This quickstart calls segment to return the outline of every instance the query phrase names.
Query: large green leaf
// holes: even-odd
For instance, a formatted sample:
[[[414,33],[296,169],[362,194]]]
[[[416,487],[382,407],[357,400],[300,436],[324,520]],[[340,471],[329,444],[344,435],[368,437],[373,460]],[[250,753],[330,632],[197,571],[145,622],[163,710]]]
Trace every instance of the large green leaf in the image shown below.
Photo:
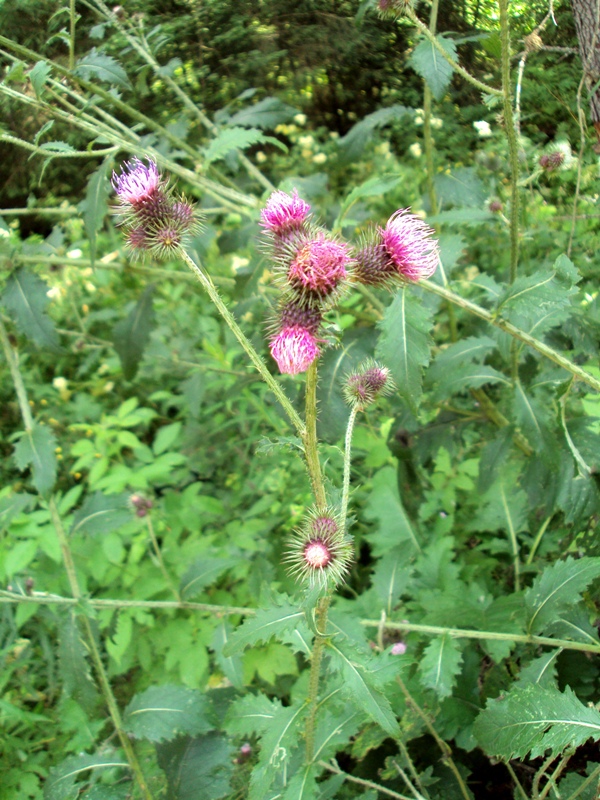
[[[555,269],[538,271],[528,276],[520,276],[505,292],[498,303],[498,312],[512,323],[539,338],[544,332],[566,320],[572,312],[574,307],[571,299],[578,291],[572,282],[569,272],[557,270],[555,264]]]
[[[130,768],[128,763],[119,753],[112,752],[99,755],[92,755],[84,754],[73,756],[67,759],[58,766],[51,769],[44,785],[44,800],[76,800],[80,795],[81,783],[76,784],[76,780],[90,770],[95,770],[113,768]]]
[[[434,638],[425,649],[419,664],[420,680],[423,686],[434,690],[440,699],[450,696],[461,668],[462,660],[462,650],[456,640],[447,635]]]
[[[259,130],[255,128],[229,127],[223,129],[219,133],[209,144],[204,151],[204,165],[207,166],[213,162],[224,158],[231,151],[237,149],[243,150],[256,144],[265,142],[281,144],[280,142],[272,137],[267,137]]]
[[[71,610],[69,610],[59,629],[59,642],[58,651],[64,690],[66,695],[73,698],[88,712],[92,710],[98,699],[98,695],[92,679],[87,658],[87,649],[82,639],[76,614]]]
[[[294,629],[297,624],[305,621],[305,613],[296,606],[288,603],[284,603],[270,608],[257,611],[255,616],[247,618],[239,628],[232,634],[228,644],[223,649],[224,655],[229,656],[241,651],[248,646],[269,641],[271,637]]]
[[[575,559],[570,556],[549,566],[537,577],[525,595],[525,602],[528,614],[528,633],[538,634],[544,631],[546,627],[555,621],[560,613],[577,604],[581,598],[581,594],[591,582],[600,576],[600,558],[586,557]]]
[[[427,83],[435,99],[442,99],[450,83],[453,71],[452,67],[430,41],[423,39],[415,48],[408,63]],[[440,35],[435,38],[445,51],[455,60],[456,56],[456,46],[453,41]]]
[[[124,729],[135,738],[158,742],[169,740],[182,735],[196,735],[209,732],[214,726],[209,717],[210,708],[206,694],[197,690],[172,685],[153,686],[140,694],[136,695],[126,708],[123,719]]]
[[[112,156],[108,156],[94,173],[90,177],[87,185],[86,196],[78,205],[78,209],[83,215],[84,224],[90,245],[90,258],[93,266],[95,261],[96,251],[96,241],[97,233],[101,228],[108,210],[108,197],[111,189],[108,177],[113,165]]]
[[[233,748],[226,738],[215,732],[195,738],[181,738],[171,742],[159,744],[157,748],[158,763],[166,774],[168,785],[167,800],[217,800],[230,796],[231,788],[230,782],[233,772]]]
[[[249,693],[232,703],[228,709],[224,724],[224,728],[230,736],[248,736],[255,734],[263,735],[267,732],[281,710],[282,706],[280,700],[267,698],[264,694],[253,695]]]
[[[436,176],[434,182],[438,197],[444,207],[451,206],[479,209],[484,206],[487,194],[486,188],[473,167],[460,167],[455,169],[449,174],[442,173]]]
[[[284,793],[281,800],[318,800],[320,793],[316,780],[322,770],[315,764],[309,764],[301,768],[292,778],[287,785]]]
[[[232,116],[229,120],[229,125],[236,125],[248,127],[257,127],[263,129],[274,129],[278,124],[288,122],[295,114],[299,113],[297,109],[286,104],[277,98],[273,97],[267,97],[252,106],[243,109]]]
[[[187,600],[191,599],[197,596],[208,586],[215,582],[226,570],[236,566],[239,562],[238,558],[228,557],[216,557],[206,556],[199,559],[187,570],[182,579],[180,589],[182,599]]]
[[[215,660],[225,676],[234,687],[241,691],[244,687],[243,662],[241,656],[237,654],[228,657],[223,654],[223,649],[227,644],[232,633],[233,629],[231,624],[228,620],[224,620],[215,630],[211,646],[214,653]]]
[[[378,598],[381,602],[381,606],[389,616],[406,588],[411,574],[411,568],[407,563],[407,549],[405,545],[399,545],[389,550],[384,557],[379,559],[371,578],[372,584]]]
[[[22,268],[11,274],[0,298],[0,302],[7,308],[20,331],[39,346],[46,347],[55,352],[60,352],[59,340],[57,332],[52,321],[45,312],[50,301],[47,294],[49,289],[46,283],[34,273]]]
[[[396,175],[379,175],[370,178],[352,190],[347,196],[343,202],[337,219],[333,225],[333,229],[337,228],[339,220],[343,218],[351,207],[360,199],[364,197],[377,196],[379,197],[397,186],[400,181],[400,177]]]
[[[375,556],[385,556],[400,544],[404,544],[406,558],[420,549],[417,533],[405,510],[399,495],[397,478],[395,470],[391,467],[385,467],[378,471],[373,480],[373,487],[366,504],[365,516],[378,524],[373,532],[365,534],[367,539],[371,545]],[[411,545],[409,550],[406,545]]]
[[[153,299],[154,285],[149,285],[144,291],[134,308],[129,313],[127,317],[116,325],[113,332],[113,343],[120,359],[124,375],[127,380],[133,380],[137,372],[145,347],[148,342],[154,322]]]
[[[399,736],[399,726],[388,699],[382,689],[381,683],[367,655],[355,648],[347,641],[340,641],[335,643],[331,641],[327,650],[331,653],[331,668],[342,676],[343,682],[342,692],[349,701],[364,712],[388,733],[393,736]]]
[[[131,88],[131,84],[125,71],[121,65],[112,57],[99,52],[94,47],[76,63],[74,74],[79,75],[86,80],[94,79],[127,88]]]
[[[377,347],[377,356],[390,370],[398,388],[398,392],[412,409],[416,410],[422,394],[422,368],[429,363],[431,344],[430,332],[433,324],[432,311],[414,294],[414,290],[404,287],[398,293],[393,302],[386,311],[381,326],[381,332]]]
[[[30,71],[29,76],[37,98],[41,98],[45,84],[51,72],[51,67],[44,61],[38,61]]]
[[[506,760],[514,758],[526,758],[530,752],[533,759],[548,753],[557,758],[565,749],[578,747],[592,738],[597,742],[600,738],[600,712],[582,703],[568,686],[563,693],[554,688],[545,688],[539,684],[533,684],[524,688],[516,687],[504,698],[489,701],[486,709],[480,714],[475,723],[474,732],[479,743],[488,754]]]
[[[55,452],[56,444],[56,439],[52,431],[46,426],[35,423],[32,429],[23,433],[14,450],[14,456],[17,467],[22,471],[28,467],[31,467],[32,480],[35,487],[41,495],[47,494],[53,488],[56,478],[57,465]]]
[[[87,496],[83,504],[75,514],[70,534],[81,533],[92,535],[108,533],[117,529],[132,519],[132,510],[129,506],[127,496],[123,494],[117,495],[104,495],[101,491],[94,494]]]
[[[272,791],[271,787],[275,784],[279,790],[285,785],[286,779],[290,777],[289,769],[290,761],[295,749],[299,746],[298,728],[306,712],[306,706],[303,702],[279,709],[272,720],[268,729],[261,739],[259,760],[251,775],[248,800],[265,800],[279,796],[276,791]]]
[[[365,117],[353,126],[338,142],[344,161],[356,160],[361,154],[366,144],[372,140],[372,135],[374,130],[385,126],[396,120],[400,119],[407,114],[412,114],[413,110],[398,104],[379,109]]]

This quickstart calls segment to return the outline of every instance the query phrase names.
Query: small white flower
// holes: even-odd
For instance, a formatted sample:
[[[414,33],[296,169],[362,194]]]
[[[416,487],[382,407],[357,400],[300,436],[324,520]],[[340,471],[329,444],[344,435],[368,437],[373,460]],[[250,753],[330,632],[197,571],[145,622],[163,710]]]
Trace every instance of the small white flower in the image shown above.
[[[314,138],[311,134],[307,134],[298,138],[298,143],[301,147],[305,148],[309,148],[314,142]]]
[[[257,163],[263,163],[267,161],[267,158],[266,154],[262,151],[257,151],[255,155],[255,160],[256,158]]]
[[[473,126],[477,131],[478,135],[483,138],[488,137],[492,135],[492,131],[490,126],[488,122],[484,120],[479,121],[474,121]]]
[[[298,113],[300,114],[296,114],[293,118],[296,124],[301,126],[305,125],[307,120],[307,116],[302,113]]]
[[[376,146],[375,152],[380,155],[388,155],[390,152],[390,142],[385,141]]]
[[[418,142],[416,142],[411,145],[408,148],[411,155],[416,158],[420,157],[422,155],[422,151],[421,146]]]
[[[325,163],[327,160],[327,155],[324,153],[317,153],[317,154],[313,156],[312,161],[316,164],[320,165]]]
[[[54,388],[60,392],[64,392],[67,388],[68,382],[64,377],[60,376],[53,379],[53,384]]]
[[[232,258],[231,266],[231,270],[233,274],[237,274],[238,272],[249,264],[249,259],[244,257],[240,257],[235,255]]]
[[[83,254],[82,250],[77,248],[78,249],[74,249],[67,252],[67,257],[74,259],[76,259],[80,258]]]
[[[443,120],[440,118],[432,117],[430,121],[431,127],[435,129],[440,129],[443,125]]]

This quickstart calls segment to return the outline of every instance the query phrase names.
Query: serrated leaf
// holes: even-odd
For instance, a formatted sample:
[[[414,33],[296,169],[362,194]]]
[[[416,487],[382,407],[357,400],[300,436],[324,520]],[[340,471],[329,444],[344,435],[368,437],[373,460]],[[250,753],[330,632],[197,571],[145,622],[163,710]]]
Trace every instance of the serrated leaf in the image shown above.
[[[592,738],[596,741],[600,739],[600,714],[596,709],[585,706],[568,686],[563,694],[554,688],[545,688],[536,683],[524,688],[516,687],[504,698],[490,701],[487,707],[478,717],[474,726],[474,733],[479,743],[488,754],[506,760],[514,758],[526,758],[530,752],[533,759],[549,753],[554,757],[561,755],[565,749],[578,747]]]
[[[377,472],[373,480],[373,487],[366,504],[365,514],[368,519],[377,522],[377,528],[374,532],[366,534],[367,539],[373,548],[374,556],[385,556],[391,550],[403,542],[412,544],[413,552],[418,552],[420,547],[416,531],[407,515],[399,495],[397,478],[395,470],[390,467],[385,467]],[[406,552],[407,557],[412,553]]]
[[[227,570],[239,563],[239,559],[231,557],[216,557],[206,556],[197,560],[184,575],[181,582],[180,589],[182,599],[187,600],[191,599],[199,595],[205,588],[213,583]]]
[[[74,70],[74,74],[80,76],[86,80],[94,79],[127,88],[131,88],[131,84],[125,71],[121,65],[112,57],[98,52],[96,48],[92,48],[92,50],[80,59],[77,63]]]
[[[365,117],[353,126],[343,137],[338,140],[338,145],[341,149],[345,161],[356,160],[361,154],[365,146],[372,138],[372,134],[375,129],[383,127],[394,121],[403,117],[407,114],[413,114],[412,110],[402,105],[396,104],[385,108],[379,109]]]
[[[78,533],[93,535],[114,531],[132,519],[132,511],[128,504],[127,495],[105,495],[101,492],[96,492],[95,494],[87,497],[82,505],[75,514],[71,530],[71,535]]]
[[[233,770],[233,749],[229,742],[220,734],[213,732],[197,738],[181,738],[172,742],[159,744],[157,748],[158,763],[167,775],[169,800],[217,800],[230,795]]]
[[[264,800],[275,796],[270,791],[274,782],[283,784],[292,753],[299,745],[298,728],[302,718],[306,711],[306,704],[301,704],[280,708],[273,719],[269,728],[260,741],[260,751],[259,760],[252,772],[250,782],[248,800]]]
[[[434,690],[440,699],[450,696],[455,685],[462,663],[462,650],[456,640],[447,635],[443,635],[432,640],[425,649],[419,664],[420,682],[427,688]]]
[[[578,603],[581,598],[581,594],[591,582],[600,576],[600,558],[584,557],[577,560],[570,556],[549,566],[537,577],[525,594],[525,603],[528,614],[528,622],[527,629],[529,634],[540,634],[562,612]]]
[[[320,794],[316,780],[322,770],[316,764],[310,764],[301,768],[290,780],[282,796],[282,800],[318,800]]]
[[[53,141],[49,142],[46,142],[40,145],[39,149],[47,152],[60,154],[76,152],[75,148],[65,142],[59,141]]]
[[[218,135],[212,140],[204,151],[204,165],[207,166],[214,161],[222,159],[230,152],[235,149],[245,149],[257,143],[265,141],[267,137],[259,130],[252,128],[248,129],[240,127],[229,127],[220,131]]]
[[[455,394],[473,388],[478,388],[488,384],[503,383],[510,386],[511,382],[507,379],[505,375],[492,367],[487,365],[463,363],[455,365],[452,369],[446,369],[442,372],[436,369],[436,373],[439,377],[435,388],[431,395],[431,401],[438,402]]]
[[[342,692],[350,702],[362,710],[388,733],[393,736],[398,736],[400,732],[397,720],[392,710],[388,699],[381,689],[375,672],[369,669],[368,656],[361,653],[346,642],[335,643],[331,640],[328,644],[328,650],[331,654],[331,668],[340,673],[343,679],[343,685]]]
[[[389,616],[406,588],[411,574],[411,567],[407,565],[407,554],[405,546],[398,546],[389,550],[383,558],[379,558],[371,579],[373,587],[387,615]]]
[[[51,67],[44,61],[38,61],[30,71],[29,76],[37,98],[39,99],[42,95],[43,89],[47,80],[47,79],[51,72]]]
[[[87,648],[83,641],[76,616],[73,611],[69,611],[59,630],[58,654],[61,667],[61,674],[65,694],[75,700],[88,712],[92,710],[98,699],[98,694],[92,679],[87,658]]]
[[[557,648],[548,652],[541,656],[533,660],[525,667],[521,669],[517,680],[514,685],[524,688],[536,683],[544,688],[552,688],[556,686],[557,664],[556,666],[557,659],[561,651]]]
[[[506,426],[497,433],[496,437],[487,443],[481,451],[478,482],[478,490],[481,494],[485,494],[489,490],[493,483],[497,481],[501,470],[505,467],[512,448],[514,429],[510,426]]]
[[[58,334],[51,319],[46,315],[45,310],[50,301],[47,294],[50,289],[45,282],[34,273],[22,268],[11,274],[0,298],[0,302],[7,308],[20,331],[39,346],[46,347],[55,352],[61,352]]]
[[[81,784],[75,784],[76,779],[89,770],[112,768],[116,767],[129,768],[128,762],[118,753],[112,752],[99,755],[93,755],[83,754],[70,757],[56,767],[51,769],[44,785],[44,800],[76,800],[80,794]]]
[[[124,375],[127,380],[133,380],[137,372],[145,347],[149,340],[154,323],[153,297],[154,285],[149,285],[144,291],[136,304],[127,317],[116,325],[113,332],[113,344],[119,356]]]
[[[516,422],[537,452],[552,445],[552,431],[550,426],[551,418],[551,410],[548,403],[534,396],[524,388],[518,379],[514,387],[514,400],[513,407]]]
[[[474,531],[488,531],[492,532],[502,530],[514,536],[523,531],[528,530],[528,522],[529,504],[526,493],[519,488],[510,474],[503,473],[485,494],[472,520],[467,523],[467,530]]]
[[[229,656],[241,651],[250,645],[269,641],[271,637],[283,632],[287,632],[294,629],[297,624],[305,621],[305,613],[296,606],[288,604],[283,605],[257,611],[255,616],[247,618],[243,623],[232,635],[228,644],[223,651],[225,655]]]
[[[337,228],[340,220],[344,217],[353,204],[363,197],[376,196],[380,196],[396,187],[400,180],[400,177],[395,175],[383,175],[370,178],[352,190],[342,203],[338,217],[332,227]]]
[[[108,197],[111,190],[108,176],[113,164],[112,157],[108,156],[100,166],[90,177],[87,184],[86,197],[78,205],[78,209],[83,215],[84,224],[90,245],[90,258],[93,269],[94,265],[96,252],[96,235],[102,226],[108,210]]]
[[[449,277],[457,263],[461,257],[466,247],[466,241],[460,234],[450,234],[446,233],[441,235],[439,238],[440,258],[441,266],[445,275]]]
[[[30,466],[33,484],[40,494],[44,495],[51,490],[55,483],[57,467],[55,448],[56,448],[56,438],[48,427],[35,423],[32,429],[24,433],[15,447],[14,456],[17,467],[21,471]]]
[[[233,686],[241,691],[244,687],[243,665],[241,657],[237,655],[226,657],[223,653],[223,649],[227,644],[232,633],[233,629],[229,621],[225,620],[215,629],[211,647],[214,652],[216,661],[225,676]]]
[[[376,350],[377,356],[390,370],[398,388],[398,393],[412,409],[416,410],[422,394],[422,368],[429,363],[431,344],[430,332],[433,325],[432,313],[412,291],[405,287],[398,292],[393,302],[386,311],[381,326],[381,332]]]
[[[510,322],[539,338],[544,332],[566,320],[571,313],[573,308],[571,297],[577,293],[577,288],[563,278],[556,271],[540,270],[531,275],[518,277],[499,300],[498,312]]]
[[[320,708],[315,729],[315,735],[313,761],[327,760],[335,756],[335,754],[343,749],[365,721],[363,713],[353,708],[342,707],[335,712],[328,708]]]
[[[196,735],[206,733],[214,727],[209,718],[209,705],[206,694],[201,691],[173,685],[153,686],[134,697],[124,712],[123,723],[125,731],[135,738],[156,742],[167,741],[182,735]]]
[[[478,209],[484,206],[487,194],[486,188],[473,167],[460,167],[455,169],[449,174],[442,173],[435,176],[434,182],[437,195],[443,206],[453,205],[460,208],[464,207]]]
[[[6,529],[14,517],[23,511],[28,510],[32,507],[36,500],[35,496],[25,493],[21,494],[16,494],[0,499],[0,532]]]
[[[558,638],[582,642],[597,645],[599,642],[598,631],[596,627],[590,623],[587,612],[582,607],[577,606],[565,612],[564,612],[555,620],[549,624],[546,630],[547,635]]]
[[[253,734],[262,735],[268,731],[282,707],[280,700],[267,698],[264,694],[253,695],[249,694],[233,702],[229,708],[224,723],[224,728],[230,736],[249,736]]]
[[[481,364],[487,355],[497,347],[496,342],[488,336],[468,337],[452,344],[437,355],[431,364],[427,372],[427,380],[432,383],[439,382],[447,371],[452,371],[459,366],[472,363]]]
[[[435,99],[440,100],[446,92],[452,78],[453,68],[428,39],[423,39],[415,48],[408,63],[427,83]],[[438,34],[436,38],[441,47],[456,61],[456,46],[453,41]]]
[[[267,97],[250,107],[243,109],[232,116],[229,121],[229,125],[235,125],[249,127],[257,127],[264,130],[269,129],[273,129],[279,124],[284,123],[292,119],[294,115],[298,113],[298,109],[288,105],[277,98],[273,97]]]

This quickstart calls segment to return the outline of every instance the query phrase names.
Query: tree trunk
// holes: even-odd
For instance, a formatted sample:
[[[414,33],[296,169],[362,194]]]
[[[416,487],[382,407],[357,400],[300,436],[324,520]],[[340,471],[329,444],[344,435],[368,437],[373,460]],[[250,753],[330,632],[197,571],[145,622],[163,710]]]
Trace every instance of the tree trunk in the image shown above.
[[[571,0],[583,67],[584,79],[590,95],[590,102],[591,118],[600,142],[600,88],[599,84],[600,78],[600,0]]]

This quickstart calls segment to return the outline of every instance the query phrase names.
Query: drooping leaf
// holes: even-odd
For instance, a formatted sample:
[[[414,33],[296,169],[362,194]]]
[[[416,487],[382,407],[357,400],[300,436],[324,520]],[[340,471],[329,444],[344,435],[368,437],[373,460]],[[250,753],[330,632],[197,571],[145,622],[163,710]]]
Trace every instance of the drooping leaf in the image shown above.
[[[255,104],[239,111],[230,118],[229,123],[231,125],[260,128],[264,130],[273,129],[279,124],[289,121],[294,115],[298,113],[297,109],[286,104],[277,98],[273,97],[267,97]]]
[[[408,63],[427,83],[435,99],[440,100],[445,93],[450,83],[453,71],[452,67],[429,40],[423,39],[415,48]],[[456,61],[456,46],[453,41],[439,35],[435,37],[442,48]]]
[[[240,652],[248,646],[269,641],[271,637],[283,632],[293,630],[298,623],[305,621],[305,613],[296,606],[288,603],[284,603],[267,609],[260,609],[255,616],[247,618],[239,628],[232,634],[229,642],[223,650],[224,654],[228,656]]]
[[[45,282],[34,273],[25,268],[21,268],[11,274],[0,298],[0,302],[7,308],[20,331],[29,339],[41,347],[46,347],[55,352],[60,352],[59,340],[57,332],[52,321],[45,312],[50,301],[47,295],[49,288]]]
[[[56,439],[52,431],[46,426],[35,423],[32,429],[23,433],[14,450],[14,456],[17,467],[21,472],[30,466],[33,484],[40,494],[44,495],[50,491],[54,485],[56,478],[57,465],[55,452],[56,444]]]
[[[92,50],[85,54],[77,63],[74,70],[74,74],[78,75],[87,80],[95,79],[101,81],[126,88],[131,88],[131,84],[125,71],[121,65],[111,56],[98,52],[96,48],[92,48]]]
[[[168,800],[219,800],[230,795],[233,770],[233,748],[226,738],[215,732],[195,738],[180,738],[157,746],[158,763],[167,776],[168,788]]]
[[[462,650],[456,640],[447,635],[434,638],[425,649],[419,665],[420,679],[423,686],[434,690],[440,699],[450,696],[461,668],[462,660]]]
[[[331,668],[342,676],[343,682],[342,692],[349,701],[367,714],[388,733],[393,736],[399,735],[399,726],[388,699],[382,689],[380,680],[369,661],[368,656],[356,649],[348,641],[332,642],[328,643],[331,654]]]
[[[442,173],[437,175],[434,180],[436,192],[444,207],[451,205],[460,208],[470,208],[479,209],[484,206],[487,194],[485,187],[474,168],[470,167],[460,167],[455,169],[449,174]]]
[[[154,686],[135,696],[124,712],[123,723],[124,729],[133,737],[154,742],[169,741],[178,736],[187,735],[193,736],[209,732],[215,726],[209,718],[210,708],[206,694],[201,691],[173,685]]]
[[[37,98],[41,98],[44,86],[51,71],[51,67],[44,61],[38,61],[30,71],[29,76]]]
[[[528,614],[527,631],[532,634],[540,634],[554,621],[560,613],[577,604],[581,598],[581,594],[591,582],[600,576],[600,557],[584,557],[576,560],[570,556],[547,567],[541,575],[537,577],[525,594],[525,603]]]
[[[489,701],[487,708],[479,715],[474,726],[474,733],[481,747],[490,755],[507,760],[514,758],[526,758],[530,752],[532,759],[549,753],[556,758],[568,747],[579,747],[591,738],[598,742],[600,738],[600,712],[583,704],[569,687],[563,692],[536,684],[524,688],[515,687],[504,698]]]
[[[259,130],[255,128],[227,127],[220,131],[218,135],[212,140],[204,151],[204,165],[206,166],[225,157],[231,151],[237,149],[243,150],[256,144],[265,142],[281,144],[278,140],[266,136]]]
[[[87,648],[83,641],[76,614],[70,609],[60,627],[58,652],[65,694],[74,699],[88,712],[92,710],[98,699],[98,694],[92,679],[87,658]]]
[[[127,380],[133,380],[137,372],[145,347],[148,342],[154,322],[153,297],[154,285],[149,285],[144,291],[136,304],[127,317],[116,325],[113,332],[113,344],[119,356],[124,375]]]
[[[410,543],[412,552],[417,552],[420,548],[416,530],[407,515],[399,495],[396,474],[392,467],[385,467],[377,472],[373,480],[373,488],[368,498],[365,513],[367,518],[377,523],[377,529],[365,536],[373,548],[374,556],[387,556],[388,552],[402,543],[406,544]],[[412,553],[406,552],[407,557]]]
[[[338,142],[340,148],[345,161],[355,160],[360,156],[365,146],[371,139],[374,130],[385,126],[396,120],[400,119],[406,115],[412,113],[412,110],[402,105],[397,104],[378,110],[366,116],[352,127]]]
[[[58,766],[51,769],[44,786],[44,800],[76,800],[80,795],[81,783],[76,783],[77,779],[90,770],[114,768],[129,768],[129,764],[120,753],[115,751],[96,755],[83,754],[69,757]]]
[[[70,534],[79,533],[94,535],[108,533],[117,529],[132,519],[132,511],[128,505],[127,495],[123,494],[117,495],[105,495],[100,491],[92,495],[88,495],[82,505],[75,514]]]
[[[108,210],[108,197],[111,189],[108,177],[113,165],[112,157],[108,156],[94,173],[90,177],[87,185],[86,196],[78,205],[78,209],[83,215],[84,224],[90,245],[90,258],[93,268],[96,254],[96,235],[102,226]]]
[[[381,326],[381,332],[377,347],[377,356],[390,370],[398,388],[398,393],[414,411],[417,407],[422,394],[422,368],[429,363],[431,344],[430,332],[433,324],[432,312],[411,289],[405,287],[398,292],[393,302],[386,311]]]
[[[436,374],[440,376],[438,382],[431,396],[432,402],[437,402],[450,397],[454,394],[473,389],[489,384],[502,383],[510,386],[510,381],[500,372],[491,366],[476,364],[463,363],[455,365],[451,370],[447,368],[442,371],[436,369]]]
[[[238,564],[238,559],[231,557],[216,557],[206,556],[199,559],[187,570],[182,579],[180,589],[182,599],[189,600],[199,595],[205,588],[213,583],[228,569],[232,568]]]

